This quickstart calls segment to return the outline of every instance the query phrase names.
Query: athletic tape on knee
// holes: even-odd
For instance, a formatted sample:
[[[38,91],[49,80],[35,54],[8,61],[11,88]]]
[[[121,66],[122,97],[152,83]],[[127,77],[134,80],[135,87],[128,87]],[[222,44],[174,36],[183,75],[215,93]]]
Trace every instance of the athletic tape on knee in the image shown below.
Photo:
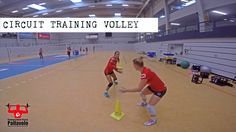
[[[149,104],[146,106],[146,107],[151,116],[155,116],[156,115],[156,111],[154,107],[155,106],[153,106]]]

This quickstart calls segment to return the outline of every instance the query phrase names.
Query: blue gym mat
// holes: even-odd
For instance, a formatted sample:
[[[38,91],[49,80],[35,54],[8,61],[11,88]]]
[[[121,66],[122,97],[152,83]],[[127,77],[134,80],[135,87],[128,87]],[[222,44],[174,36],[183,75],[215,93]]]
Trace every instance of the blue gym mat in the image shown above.
[[[3,79],[5,79],[14,76],[24,73],[41,68],[54,64],[62,62],[68,60],[68,56],[64,55],[55,55],[51,56],[45,56],[43,60],[38,59],[40,58],[36,58],[21,60],[8,63],[1,63],[0,66],[0,80]],[[73,59],[80,56],[72,56],[71,59]]]

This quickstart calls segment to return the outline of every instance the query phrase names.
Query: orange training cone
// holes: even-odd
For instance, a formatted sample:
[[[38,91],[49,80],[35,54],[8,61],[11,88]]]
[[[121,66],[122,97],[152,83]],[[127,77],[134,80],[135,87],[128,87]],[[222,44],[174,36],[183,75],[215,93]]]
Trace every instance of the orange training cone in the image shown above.
[[[111,117],[117,120],[121,120],[125,114],[122,112],[121,111],[120,101],[118,100],[116,100],[115,107],[115,113],[114,111],[111,115]]]

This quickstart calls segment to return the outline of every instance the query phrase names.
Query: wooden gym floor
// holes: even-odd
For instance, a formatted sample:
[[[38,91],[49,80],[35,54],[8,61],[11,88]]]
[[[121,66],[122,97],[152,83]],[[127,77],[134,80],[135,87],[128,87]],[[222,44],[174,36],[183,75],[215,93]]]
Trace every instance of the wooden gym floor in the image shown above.
[[[158,124],[150,127],[144,127],[143,124],[148,118],[148,114],[144,108],[141,108],[135,105],[140,99],[137,93],[120,94],[117,90],[119,87],[124,86],[128,88],[136,87],[139,80],[139,73],[133,69],[131,60],[140,55],[130,52],[122,52],[121,60],[124,70],[123,74],[118,75],[120,84],[112,88],[110,100],[102,96],[107,83],[103,74],[103,70],[109,58],[113,53],[111,52],[99,52],[93,55],[90,55],[64,62],[8,79],[0,80],[0,132],[95,132],[154,132],[236,132],[236,89],[228,87],[220,87],[210,83],[206,79],[202,85],[197,85],[190,82],[189,72],[172,65],[168,65],[152,60],[145,60],[145,64],[157,73],[166,83],[168,87],[168,92],[156,107],[158,114]],[[28,102],[30,105],[28,115],[22,116],[29,119],[29,126],[26,128],[16,128],[7,126],[7,119],[13,116],[7,113],[6,103],[19,104],[24,104]],[[116,98],[120,100],[122,110],[126,116],[120,121],[116,121],[109,116],[114,110],[115,102]]]

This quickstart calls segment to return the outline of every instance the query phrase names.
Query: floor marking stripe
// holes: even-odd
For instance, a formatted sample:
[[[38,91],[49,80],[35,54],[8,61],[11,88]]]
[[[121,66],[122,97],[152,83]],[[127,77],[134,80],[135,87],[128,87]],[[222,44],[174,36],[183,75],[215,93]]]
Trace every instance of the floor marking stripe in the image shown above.
[[[1,70],[0,68],[0,72],[3,71],[5,71],[9,69],[2,68]]]

